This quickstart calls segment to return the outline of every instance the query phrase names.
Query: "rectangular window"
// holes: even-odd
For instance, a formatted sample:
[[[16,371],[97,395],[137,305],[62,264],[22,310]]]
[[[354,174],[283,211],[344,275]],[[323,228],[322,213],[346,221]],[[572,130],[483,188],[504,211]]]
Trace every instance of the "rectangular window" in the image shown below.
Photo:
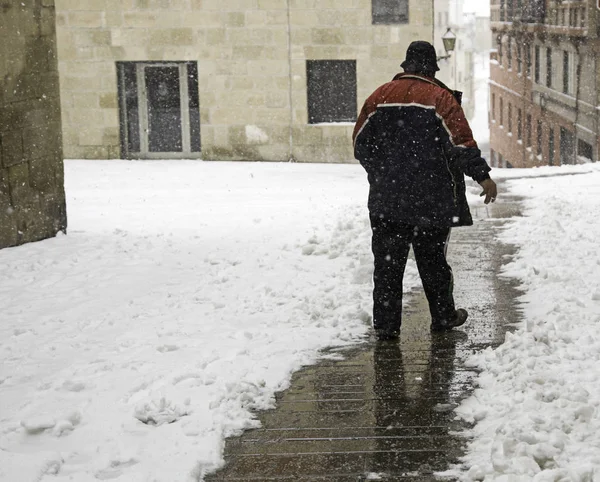
[[[522,74],[522,68],[523,64],[522,59],[522,47],[520,43],[518,43],[517,46],[517,70],[518,74]]]
[[[507,43],[507,65],[509,70],[513,69],[512,68],[512,39],[513,38],[509,37]]]
[[[306,64],[307,78],[308,123],[312,124],[332,122],[355,122],[357,115],[357,93],[356,60],[308,60]]]
[[[546,51],[546,86],[548,87],[552,87],[552,52],[551,48],[547,48]]]
[[[518,109],[517,116],[517,134],[518,140],[522,140],[522,110],[520,109]]]
[[[563,59],[563,92],[567,94],[573,95],[575,90],[577,81],[576,76],[576,70],[577,68],[573,53],[565,51]]]
[[[120,124],[121,154],[123,158],[134,159],[166,158],[198,158],[200,151],[200,125],[197,62],[117,62],[117,72]]]
[[[573,164],[574,159],[575,141],[574,135],[569,131],[561,126],[560,131],[560,161],[561,165],[569,164]]]
[[[409,0],[372,0],[372,24],[405,24],[409,22]]]
[[[499,101],[499,120],[500,126],[503,126],[503,98],[500,98]]]
[[[568,94],[570,91],[570,57],[568,51],[564,51],[563,54],[563,93]]]
[[[532,118],[530,114],[527,115],[526,132],[526,145],[527,147],[531,147],[532,143]]]
[[[574,57],[574,53],[569,53],[570,58],[569,63],[570,70],[569,74],[570,82],[569,80],[570,91],[570,95],[574,95],[577,83],[577,69],[582,67],[581,66],[577,66]]]
[[[531,56],[531,47],[530,45],[526,45],[525,49],[526,77],[531,78],[532,61]]]
[[[500,34],[497,38],[497,46],[498,58],[498,62],[501,67],[503,66],[503,48],[502,37]]]
[[[579,138],[578,143],[578,157],[580,162],[593,162],[593,146]]]
[[[527,23],[543,23],[544,18],[545,14],[545,8],[546,0],[530,0],[525,3],[523,11],[523,21]]]
[[[538,119],[537,126],[537,146],[536,152],[538,156],[542,156],[542,149],[543,131],[543,127],[542,122]]]
[[[540,73],[541,67],[541,61],[540,56],[541,54],[541,50],[539,46],[535,46],[535,62],[534,77],[535,83],[540,83],[540,79],[541,77]]]
[[[493,93],[491,97],[491,117],[494,122],[496,119],[495,104],[496,106],[496,95]]]
[[[513,104],[509,103],[508,108],[508,116],[507,120],[508,124],[508,132],[511,133],[512,133],[512,105]]]
[[[548,165],[551,165],[550,166],[554,165],[555,151],[555,139],[554,128],[550,126],[549,133],[549,144]]]

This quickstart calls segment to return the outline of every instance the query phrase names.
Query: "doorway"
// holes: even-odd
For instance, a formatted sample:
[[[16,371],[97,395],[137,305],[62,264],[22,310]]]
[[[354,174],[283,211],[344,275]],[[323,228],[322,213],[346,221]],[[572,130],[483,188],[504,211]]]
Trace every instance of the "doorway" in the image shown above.
[[[575,164],[575,138],[573,134],[565,128],[561,127],[560,130],[560,165]]]
[[[121,155],[126,159],[154,159],[177,158],[191,159],[200,157],[200,128],[197,62],[117,62],[120,116]]]

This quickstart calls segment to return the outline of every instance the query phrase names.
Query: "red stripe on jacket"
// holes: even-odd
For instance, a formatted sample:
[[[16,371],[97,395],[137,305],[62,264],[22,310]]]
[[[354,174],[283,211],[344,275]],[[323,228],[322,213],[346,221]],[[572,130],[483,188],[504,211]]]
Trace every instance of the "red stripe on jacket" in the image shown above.
[[[373,92],[365,102],[357,120],[352,137],[354,142],[371,115],[375,113],[379,104],[416,104],[435,108],[436,113],[444,125],[454,145],[458,147],[478,147],[462,108],[451,92],[446,88],[438,84],[436,80],[414,74],[399,74],[391,81],[381,86]]]

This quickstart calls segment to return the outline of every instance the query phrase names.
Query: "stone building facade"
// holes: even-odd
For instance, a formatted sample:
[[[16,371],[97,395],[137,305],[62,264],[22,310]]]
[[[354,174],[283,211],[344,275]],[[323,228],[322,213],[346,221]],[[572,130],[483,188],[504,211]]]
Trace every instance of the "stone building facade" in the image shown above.
[[[0,248],[13,246],[54,236],[57,232],[66,230],[66,218],[61,141],[61,122],[55,28],[55,12],[53,0],[21,0],[17,2],[0,2]]]
[[[66,158],[200,158],[208,160],[229,160],[323,162],[347,162],[353,160],[351,133],[358,109],[373,90],[396,74],[410,42],[419,39],[433,41],[433,1],[413,0],[56,0],[64,149]]]
[[[596,0],[583,0],[564,2],[549,0],[531,0],[524,2],[513,0],[492,0],[491,23],[495,44],[492,56],[490,91],[490,116],[492,165],[503,167],[531,167],[541,165],[558,165],[597,161],[599,157],[600,133],[600,10]]]

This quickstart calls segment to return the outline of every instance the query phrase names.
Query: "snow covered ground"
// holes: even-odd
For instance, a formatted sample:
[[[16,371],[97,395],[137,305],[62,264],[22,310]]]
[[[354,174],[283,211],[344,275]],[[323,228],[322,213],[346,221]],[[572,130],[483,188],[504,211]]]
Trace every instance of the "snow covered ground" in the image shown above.
[[[366,181],[361,166],[186,162],[66,161],[70,235],[0,252],[0,299],[4,313],[0,329],[0,480],[8,482],[67,480],[82,482],[95,480],[148,481],[197,480],[220,463],[224,438],[256,424],[249,409],[272,407],[274,392],[285,388],[294,370],[319,359],[319,350],[329,346],[346,346],[363,340],[368,329],[371,291],[370,232],[366,215]],[[524,197],[524,217],[511,220],[500,239],[520,249],[503,274],[522,281],[525,320],[500,348],[474,355],[467,363],[482,370],[479,390],[459,407],[456,414],[475,423],[464,467],[455,471],[463,480],[538,481],[600,481],[600,223],[600,165],[523,170],[494,170],[494,178],[506,178],[510,193]],[[407,268],[407,288],[419,285],[413,263]]]
[[[322,165],[184,162],[66,161],[69,235],[0,252],[0,360],[0,480],[4,482],[121,480],[128,482],[200,480],[205,472],[220,464],[224,437],[256,425],[249,409],[272,407],[274,393],[286,387],[294,370],[319,359],[319,350],[331,346],[347,346],[365,338],[370,322],[372,261],[366,204],[367,186],[365,173],[359,165]],[[407,289],[417,283],[417,270],[412,262],[407,268]]]
[[[469,452],[461,476],[461,480],[559,482],[600,481],[600,222],[600,164],[519,170],[495,170],[496,177],[508,178],[509,193],[524,197],[524,216],[510,221],[500,235],[501,241],[516,245],[519,251],[505,268],[503,275],[518,279],[523,289],[524,320],[497,350],[488,349],[470,358],[467,364],[482,370],[479,382],[480,388],[456,410],[459,416],[476,424],[470,435]]]

